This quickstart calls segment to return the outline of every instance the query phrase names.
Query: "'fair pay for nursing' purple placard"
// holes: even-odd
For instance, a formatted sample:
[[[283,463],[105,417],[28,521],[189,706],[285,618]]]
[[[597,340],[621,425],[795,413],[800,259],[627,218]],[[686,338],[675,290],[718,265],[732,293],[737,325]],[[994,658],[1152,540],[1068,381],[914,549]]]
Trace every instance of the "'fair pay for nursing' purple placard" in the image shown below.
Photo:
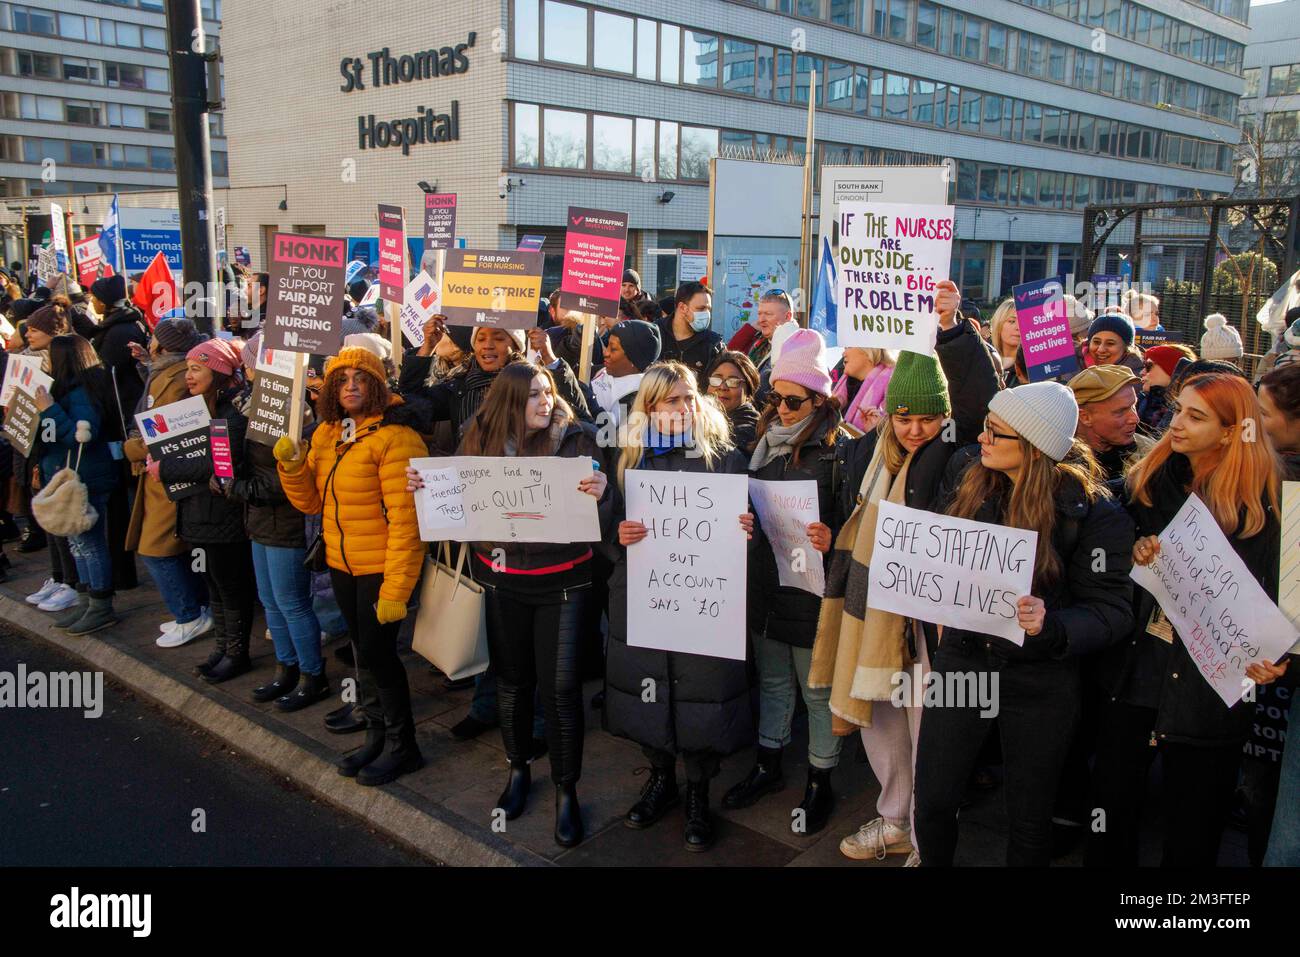
[[[1078,363],[1060,282],[1054,278],[1015,285],[1012,290],[1026,368],[1030,382],[1061,378],[1077,371]]]

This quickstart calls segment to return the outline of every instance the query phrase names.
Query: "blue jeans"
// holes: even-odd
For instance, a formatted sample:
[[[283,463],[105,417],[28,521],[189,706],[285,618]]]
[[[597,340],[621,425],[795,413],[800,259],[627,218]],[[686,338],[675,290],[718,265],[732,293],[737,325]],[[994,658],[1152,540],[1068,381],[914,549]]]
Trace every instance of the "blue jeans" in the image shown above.
[[[259,597],[262,603],[278,661],[286,665],[297,664],[302,672],[319,675],[322,667],[319,623],[313,610],[311,587],[311,572],[303,566],[307,549],[269,546],[253,541],[252,553]]]
[[[1300,867],[1300,689],[1292,687],[1291,692],[1292,699],[1289,711],[1287,740],[1284,749],[1274,816],[1264,866],[1273,867]],[[1291,668],[1297,667],[1293,660]]]
[[[346,620],[331,591],[328,595],[316,594],[313,599],[313,610],[323,632],[330,636],[346,635],[350,632]]]
[[[102,597],[111,594],[113,582],[110,556],[107,541],[107,519],[106,514],[109,495],[105,493],[90,493],[88,502],[97,511],[96,523],[86,532],[68,538],[68,544],[76,567],[79,580],[86,584],[92,594]]]
[[[791,727],[796,705],[796,687],[803,696],[807,709],[809,737],[808,754],[810,767],[826,770],[836,768],[844,738],[833,735],[831,713],[829,709],[830,688],[809,688],[807,683],[812,659],[812,648],[797,647],[756,633],[751,634],[760,689],[758,743],[765,748],[780,749],[791,743]]]
[[[202,579],[191,569],[191,557],[187,552],[176,556],[162,557],[140,556],[170,612],[178,623],[185,624],[198,618],[207,595]]]

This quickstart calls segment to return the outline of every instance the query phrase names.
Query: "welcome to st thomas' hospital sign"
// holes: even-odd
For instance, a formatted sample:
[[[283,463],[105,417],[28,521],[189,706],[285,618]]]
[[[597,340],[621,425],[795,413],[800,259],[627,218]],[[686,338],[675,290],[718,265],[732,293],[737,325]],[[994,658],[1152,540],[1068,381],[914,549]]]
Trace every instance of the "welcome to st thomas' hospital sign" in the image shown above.
[[[356,57],[345,57],[340,61],[339,70],[343,80],[340,91],[346,94],[355,91],[434,79],[468,72],[470,64],[466,51],[475,47],[476,33],[470,31],[464,43],[393,56],[388,47]],[[447,112],[436,112],[433,107],[419,106],[415,116],[378,121],[373,113],[357,116],[359,150],[400,147],[403,155],[408,155],[413,145],[458,141],[460,137],[458,100],[452,99]]]

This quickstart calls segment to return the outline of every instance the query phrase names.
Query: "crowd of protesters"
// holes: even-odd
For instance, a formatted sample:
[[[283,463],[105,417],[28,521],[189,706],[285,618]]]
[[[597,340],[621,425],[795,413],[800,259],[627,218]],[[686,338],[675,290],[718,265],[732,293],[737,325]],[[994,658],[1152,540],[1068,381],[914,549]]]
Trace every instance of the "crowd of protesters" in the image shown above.
[[[711,802],[732,810],[779,799],[798,701],[807,710],[807,779],[790,824],[797,835],[821,833],[836,807],[832,779],[846,739],[857,735],[880,788],[874,816],[840,841],[842,854],[861,861],[900,855],[910,867],[952,864],[966,791],[1000,763],[1008,815],[1007,864],[1044,865],[1085,840],[1086,863],[1135,865],[1150,766],[1161,760],[1164,865],[1214,865],[1228,820],[1243,818],[1252,863],[1300,865],[1300,743],[1268,741],[1267,714],[1296,717],[1293,656],[1249,666],[1259,693],[1229,708],[1203,679],[1156,601],[1128,573],[1158,556],[1160,532],[1194,493],[1266,594],[1278,599],[1281,482],[1300,478],[1300,309],[1289,314],[1252,381],[1239,334],[1222,315],[1206,316],[1201,342],[1139,346],[1139,333],[1162,330],[1157,297],[1137,293],[1098,313],[1066,297],[1079,371],[1064,381],[1029,381],[1014,305],[999,304],[986,331],[962,313],[956,285],[939,283],[934,355],[848,347],[832,358],[819,332],[799,327],[789,295],[772,289],[729,343],[714,331],[711,288],[689,281],[658,302],[626,271],[618,315],[602,322],[585,354],[582,316],[557,291],[542,302],[536,330],[455,327],[433,316],[421,344],[394,362],[385,319],[367,304],[367,269],[348,266],[344,348],[312,371],[302,431],[265,446],[246,436],[265,296],[257,294],[224,333],[210,338],[183,316],[153,321],[132,304],[124,276],[99,277],[87,293],[65,276],[26,290],[8,273],[1,308],[13,330],[4,353],[37,356],[54,385],[35,394],[42,425],[31,454],[0,448],[7,495],[0,531],[23,552],[48,552],[49,579],[27,599],[73,637],[116,625],[115,590],[133,586],[137,553],[174,618],[160,624],[157,645],[168,650],[212,639],[194,672],[214,684],[248,673],[256,605],[262,607],[277,666],[251,696],[290,712],[331,698],[322,643],[346,631],[345,661],[357,671],[358,701],[324,715],[330,731],[365,734],[338,772],[377,786],[423,767],[399,638],[426,561],[412,498],[422,480],[409,461],[428,455],[561,456],[593,463],[577,488],[596,499],[602,539],[593,543],[471,543],[469,570],[485,591],[490,670],[475,680],[474,704],[452,733],[466,739],[498,727],[510,769],[496,806],[511,820],[528,808],[533,760],[549,752],[557,844],[582,842],[583,683],[594,646],[603,728],[640,746],[649,768],[626,826],[647,829],[684,800],[685,847],[705,851],[716,841]],[[823,597],[782,584],[762,525],[750,511],[735,517],[748,540],[746,661],[629,645],[627,556],[648,534],[624,509],[629,471],[726,473],[816,484],[818,518],[805,533],[826,564]],[[867,607],[877,511],[884,502],[1036,532],[1032,587],[1014,606],[1024,644]],[[155,460],[133,424],[136,413],[194,396],[229,427],[234,479],[216,476],[211,458]],[[890,676],[909,671],[997,680],[999,709],[896,703]],[[31,498],[69,467],[84,485],[95,519],[86,531],[60,537],[39,527]],[[727,757],[756,746],[753,764],[718,797],[710,789]],[[163,489],[176,482],[200,487],[176,502]]]

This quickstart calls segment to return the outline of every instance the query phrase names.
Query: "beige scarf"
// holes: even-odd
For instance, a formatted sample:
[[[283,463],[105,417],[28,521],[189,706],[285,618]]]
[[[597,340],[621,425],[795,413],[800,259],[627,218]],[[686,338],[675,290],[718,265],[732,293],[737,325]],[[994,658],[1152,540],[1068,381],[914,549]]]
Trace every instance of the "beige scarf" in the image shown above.
[[[858,496],[858,506],[840,531],[827,565],[825,595],[821,608],[808,681],[810,687],[830,687],[834,734],[847,736],[859,727],[871,727],[872,702],[890,700],[893,678],[907,664],[906,619],[897,614],[866,608],[870,561],[873,553],[878,507],[881,500],[903,504],[910,454],[897,476],[891,476],[885,466],[883,442],[878,442]]]

